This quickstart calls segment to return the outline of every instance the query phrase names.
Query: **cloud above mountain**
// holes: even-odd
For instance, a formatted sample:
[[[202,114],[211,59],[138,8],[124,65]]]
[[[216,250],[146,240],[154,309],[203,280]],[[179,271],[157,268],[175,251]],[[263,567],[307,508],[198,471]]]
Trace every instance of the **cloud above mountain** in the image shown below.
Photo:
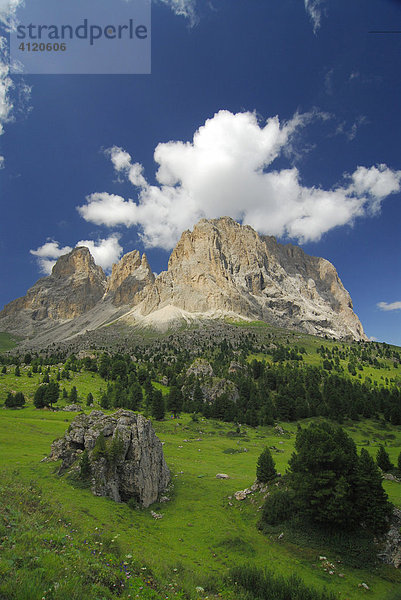
[[[110,271],[113,264],[118,262],[122,255],[123,249],[119,242],[119,236],[114,234],[106,238],[95,241],[91,240],[82,240],[78,241],[75,247],[84,246],[89,249],[97,265],[101,266],[106,271]],[[35,250],[30,250],[30,253],[37,258],[41,272],[46,275],[50,274],[54,265],[59,257],[70,252],[73,248],[69,246],[60,247],[59,241],[50,240]]]
[[[297,167],[281,168],[275,167],[274,162],[279,158],[287,158],[292,153],[295,136],[316,116],[311,113],[297,114],[287,122],[281,122],[276,115],[261,123],[253,112],[234,113],[222,109],[195,132],[192,142],[173,141],[158,144],[154,153],[157,186],[147,183],[142,165],[134,161],[127,151],[113,146],[107,153],[117,173],[132,183],[136,193],[135,200],[106,192],[94,193],[86,197],[86,204],[78,207],[79,214],[88,222],[113,228],[138,226],[145,246],[169,249],[174,246],[182,231],[193,226],[200,218],[216,218],[224,214],[253,227],[260,233],[295,239],[300,242],[317,241],[327,232],[336,227],[353,224],[356,218],[380,213],[381,203],[387,196],[400,190],[401,171],[395,171],[383,164],[369,167],[359,166],[350,174],[345,173],[340,181],[330,189],[303,186],[301,174]]]

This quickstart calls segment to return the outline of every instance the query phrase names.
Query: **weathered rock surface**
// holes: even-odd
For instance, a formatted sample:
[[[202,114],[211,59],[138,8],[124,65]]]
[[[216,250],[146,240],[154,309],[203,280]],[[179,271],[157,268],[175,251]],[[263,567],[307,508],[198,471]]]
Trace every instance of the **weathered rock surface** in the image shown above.
[[[164,459],[162,445],[155,433],[150,421],[128,410],[121,409],[111,415],[106,415],[101,411],[93,411],[89,415],[81,414],[71,424],[64,437],[53,442],[49,460],[62,460],[59,472],[61,474],[76,465],[83,451],[87,450],[90,463],[92,481],[91,490],[96,495],[109,497],[118,502],[133,498],[145,508],[153,503],[166,488],[170,480],[170,474]],[[102,433],[106,443],[106,451],[100,453],[96,443]]]
[[[198,377],[211,377],[214,375],[212,367],[208,361],[202,358],[197,358],[190,366],[187,370],[186,375],[188,378],[192,374]]]
[[[192,375],[199,379],[200,387],[203,397],[203,402],[210,404],[214,403],[223,396],[226,396],[229,401],[233,402],[237,402],[239,398],[239,393],[237,387],[231,380],[214,376],[213,369],[209,362],[201,358],[197,358],[186,371],[187,379]],[[183,385],[181,390],[183,395],[192,399],[194,399],[195,385],[194,381]]]
[[[139,251],[135,250],[123,256],[119,263],[113,265],[111,276],[108,283],[107,291],[112,297],[112,301],[115,306],[128,305],[132,306],[136,304],[138,296],[143,289],[154,283],[155,278],[144,253],[141,258]]]
[[[198,322],[205,319],[230,317],[235,319],[260,320],[279,326],[317,335],[328,335],[338,338],[366,339],[361,323],[353,311],[351,297],[343,286],[333,265],[325,259],[308,256],[297,246],[280,244],[272,237],[258,235],[251,227],[240,225],[228,217],[212,220],[203,219],[190,231],[185,231],[171,254],[167,271],[160,273],[155,279],[145,255],[141,256],[136,250],[127,254],[113,268],[111,276],[107,278],[101,268],[96,266],[87,248],[77,248],[59,259],[51,275],[40,280],[24,296],[8,304],[0,314],[0,329],[28,336],[47,334],[43,339],[47,343],[71,338],[79,333],[98,328],[120,319],[125,326],[167,328],[176,324]]]
[[[242,226],[227,216],[219,219],[209,220],[203,219],[190,231],[185,231],[170,257],[167,271],[160,274],[138,309],[138,314],[148,315],[173,306],[189,313],[214,313],[238,315],[246,318],[262,320],[276,325],[298,329],[314,334],[365,339],[362,325],[352,309],[352,302],[349,294],[343,286],[333,265],[325,259],[308,256],[298,246],[278,244],[274,237],[260,236],[249,226]]]
[[[15,300],[8,304],[0,314],[3,329],[29,334],[35,331],[35,325],[41,322],[51,323],[74,319],[87,312],[95,306],[102,298],[105,292],[107,278],[102,269],[96,265],[87,247],[77,247],[68,254],[60,257],[54,266],[50,276],[42,278],[30,289],[24,297]]]
[[[394,508],[390,528],[385,537],[384,544],[379,555],[378,555],[381,560],[387,564],[393,565],[396,569],[401,567],[401,510]]]

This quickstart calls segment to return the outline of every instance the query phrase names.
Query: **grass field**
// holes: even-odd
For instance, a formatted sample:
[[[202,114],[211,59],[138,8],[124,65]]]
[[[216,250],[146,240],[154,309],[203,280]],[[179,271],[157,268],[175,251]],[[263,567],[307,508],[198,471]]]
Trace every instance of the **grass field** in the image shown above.
[[[256,492],[243,501],[235,501],[233,493],[253,485],[257,457],[265,446],[275,446],[279,451],[273,454],[278,471],[284,473],[294,447],[296,424],[282,424],[286,433],[281,437],[273,427],[243,428],[238,436],[233,425],[203,420],[194,423],[188,414],[174,420],[154,423],[157,434],[164,443],[164,453],[172,474],[171,501],[142,510],[133,510],[124,504],[115,504],[111,500],[92,496],[89,490],[74,488],[67,480],[56,476],[54,463],[40,462],[49,452],[52,441],[63,434],[75,415],[67,412],[34,409],[30,399],[43,376],[36,374],[29,378],[25,369],[21,369],[21,377],[16,377],[9,366],[7,375],[0,375],[0,402],[4,400],[7,390],[24,391],[29,399],[27,407],[20,410],[0,409],[0,442],[3,504],[14,484],[13,498],[23,496],[22,505],[13,505],[11,521],[22,539],[15,539],[14,555],[24,554],[24,567],[9,566],[11,547],[0,560],[0,574],[16,568],[21,585],[19,596],[0,596],[8,599],[51,600],[70,596],[58,596],[53,584],[66,585],[60,578],[63,570],[70,569],[79,554],[82,570],[74,575],[83,578],[91,560],[96,562],[91,566],[101,572],[106,569],[103,579],[109,586],[95,598],[108,598],[115,576],[110,564],[127,556],[132,575],[133,587],[120,592],[121,597],[157,598],[176,597],[202,598],[220,593],[226,600],[240,596],[222,581],[231,566],[249,563],[268,567],[286,576],[296,572],[309,585],[334,591],[339,598],[352,600],[364,594],[358,584],[365,582],[370,586],[369,597],[381,599],[401,585],[401,573],[389,567],[353,569],[341,563],[342,578],[324,571],[318,557],[324,553],[331,561],[343,559],[322,544],[321,548],[305,548],[284,537],[279,540],[277,535],[266,536],[257,529],[263,498]],[[374,421],[364,421],[346,427],[359,447],[364,446],[375,456],[379,444],[384,444],[394,463],[401,449],[401,428]],[[75,384],[86,411],[84,399],[90,390],[97,400],[105,383],[98,374],[72,373],[72,380],[60,383],[68,389]],[[109,545],[118,544],[118,550],[109,549],[107,566],[99,555],[87,554],[84,540],[90,540],[93,548],[99,531]],[[75,532],[61,557],[50,551],[43,539],[59,539],[67,522]],[[384,485],[392,502],[401,508],[401,484],[386,481]],[[32,580],[26,568],[38,556],[41,567]],[[33,530],[28,527],[29,519],[39,521],[41,526]],[[163,514],[163,519],[153,520],[150,509]],[[216,473],[227,473],[229,480],[216,479]],[[26,536],[32,536],[31,545],[26,543]],[[49,525],[47,530],[44,524],[46,514]],[[30,588],[24,581],[36,582]],[[8,547],[4,540],[0,545]]]

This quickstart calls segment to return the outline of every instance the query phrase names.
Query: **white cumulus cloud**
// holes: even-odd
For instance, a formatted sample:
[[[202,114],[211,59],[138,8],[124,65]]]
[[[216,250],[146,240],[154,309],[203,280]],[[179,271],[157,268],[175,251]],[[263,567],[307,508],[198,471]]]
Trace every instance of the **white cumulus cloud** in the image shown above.
[[[191,25],[195,24],[197,20],[196,5],[196,0],[158,0],[168,6],[169,6],[174,13],[179,16],[182,16],[188,19]]]
[[[107,238],[95,241],[91,240],[80,240],[75,247],[84,246],[88,248],[96,263],[106,271],[111,270],[112,265],[118,261],[123,253],[123,249],[119,243],[119,235],[113,234]],[[50,240],[35,250],[30,250],[31,254],[37,257],[38,262],[41,272],[47,275],[51,273],[53,267],[59,257],[72,251],[74,249],[69,246],[60,247],[59,241]]]
[[[305,9],[311,20],[312,21],[314,33],[320,28],[322,15],[323,13],[323,8],[324,0],[304,0]]]
[[[42,273],[46,274],[50,274],[54,265],[59,257],[70,252],[73,248],[68,246],[60,247],[59,242],[53,241],[49,241],[44,244],[35,250],[30,250],[31,254],[37,257],[40,269]]]
[[[0,135],[4,134],[4,125],[13,120],[13,114],[14,104],[11,96],[12,90],[16,87],[10,76],[9,53],[7,37],[4,35],[0,35]],[[6,32],[11,31],[15,25],[15,13],[19,5],[23,4],[23,0],[0,0],[0,23]],[[21,96],[21,104],[25,104],[30,94],[30,88],[21,81],[17,86]],[[4,167],[4,156],[0,156],[0,168]]]
[[[101,266],[106,271],[111,270],[113,264],[119,260],[123,252],[123,249],[119,242],[119,236],[113,233],[110,237],[96,241],[84,240],[77,242],[76,247],[81,246],[87,247],[92,255],[97,265]]]
[[[379,302],[377,305],[381,310],[386,311],[401,310],[401,301],[397,301],[392,303],[383,302]]]
[[[116,171],[126,176],[138,190],[136,201],[105,192],[90,194],[78,209],[85,221],[110,227],[125,226],[140,226],[144,245],[169,249],[174,245],[183,230],[192,227],[201,217],[212,218],[227,215],[252,226],[261,233],[293,238],[301,242],[319,240],[323,234],[335,227],[352,224],[357,217],[377,213],[384,198],[400,190],[401,172],[392,170],[383,164],[370,167],[358,166],[352,174],[344,174],[343,180],[331,189],[304,186],[297,167],[274,169],[274,160],[280,156],[286,157],[292,148],[294,135],[312,119],[311,114],[297,115],[287,122],[281,123],[276,115],[261,124],[253,112],[235,113],[223,110],[217,113],[195,132],[192,142],[171,141],[157,145],[153,157],[158,166],[156,174],[157,186],[146,183],[141,164],[133,162],[126,150],[114,147],[108,151]]]

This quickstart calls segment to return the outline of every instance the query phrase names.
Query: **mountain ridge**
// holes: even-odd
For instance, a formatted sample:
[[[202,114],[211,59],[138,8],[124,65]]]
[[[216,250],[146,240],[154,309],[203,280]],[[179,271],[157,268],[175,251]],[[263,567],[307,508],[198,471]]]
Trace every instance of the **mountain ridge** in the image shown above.
[[[87,248],[79,247],[58,259],[50,276],[41,279],[30,288],[26,295],[7,304],[0,314],[0,329],[32,337],[49,332],[49,340],[59,341],[120,319],[129,326],[141,325],[164,329],[178,323],[185,323],[204,318],[213,319],[227,316],[248,320],[258,320],[312,334],[347,339],[366,339],[361,323],[353,311],[351,298],[341,281],[334,266],[328,260],[307,255],[299,246],[279,244],[274,237],[260,235],[249,226],[239,224],[229,217],[208,220],[202,219],[190,230],[185,230],[170,256],[167,269],[155,277],[145,255],[136,250],[126,253],[113,268],[109,278],[95,263]]]

